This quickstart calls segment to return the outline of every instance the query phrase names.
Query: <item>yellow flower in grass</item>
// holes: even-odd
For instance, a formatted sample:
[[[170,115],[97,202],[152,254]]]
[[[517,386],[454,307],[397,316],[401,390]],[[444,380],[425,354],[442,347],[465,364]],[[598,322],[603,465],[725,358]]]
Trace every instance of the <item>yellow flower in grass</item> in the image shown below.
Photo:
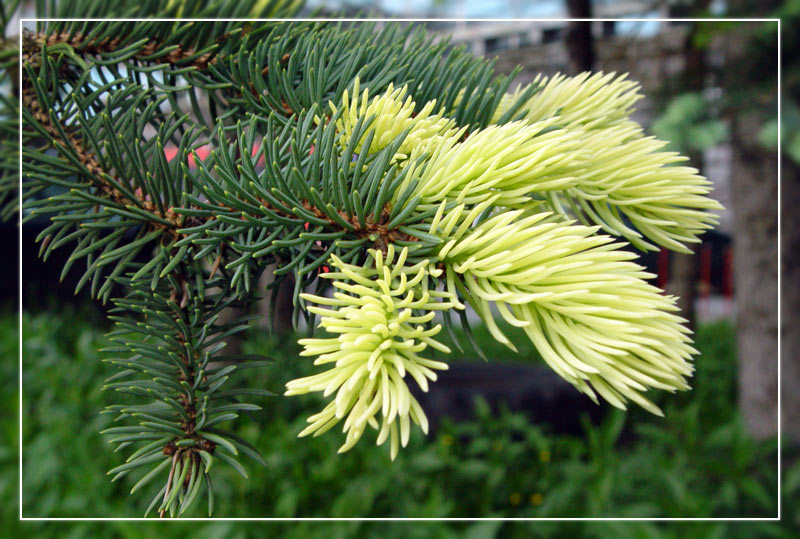
[[[449,300],[450,294],[428,288],[429,275],[438,276],[442,270],[430,269],[427,260],[408,267],[404,265],[408,252],[406,247],[395,256],[394,246],[389,245],[385,259],[380,251],[370,250],[375,267],[367,268],[347,264],[332,255],[332,265],[339,271],[323,274],[324,278],[337,279],[332,285],[339,289],[331,298],[302,294],[305,300],[337,309],[309,306],[308,310],[322,316],[320,326],[335,337],[303,339],[298,342],[304,346],[302,356],[318,356],[314,365],[332,364],[332,368],[324,372],[288,382],[286,396],[319,391],[335,397],[322,411],[308,418],[309,425],[299,436],[320,435],[343,420],[346,440],[338,452],[349,450],[360,438],[368,425],[378,430],[377,445],[391,438],[391,458],[395,459],[399,446],[407,444],[412,420],[427,434],[428,423],[424,412],[407,386],[408,374],[424,392],[437,377],[435,370],[448,369],[445,363],[428,359],[420,355],[428,346],[449,354],[449,349],[432,338],[441,330],[441,325],[429,326],[435,311],[460,306]]]
[[[475,226],[474,221],[490,202],[467,211],[463,204],[435,217],[430,232],[449,238],[437,256],[445,263],[447,288],[454,294],[458,289],[478,313],[495,339],[515,350],[514,345],[497,326],[489,305],[494,303],[500,316],[513,326],[523,329],[545,360],[557,373],[596,401],[598,394],[615,406],[624,408],[627,399],[660,416],[662,411],[642,395],[651,387],[671,391],[689,389],[686,379],[693,371],[691,356],[696,353],[682,319],[676,315],[675,300],[645,281],[652,276],[631,261],[637,254],[622,250],[610,237],[596,234],[598,227],[587,227],[553,219],[550,213],[534,214],[520,210],[506,211]]]

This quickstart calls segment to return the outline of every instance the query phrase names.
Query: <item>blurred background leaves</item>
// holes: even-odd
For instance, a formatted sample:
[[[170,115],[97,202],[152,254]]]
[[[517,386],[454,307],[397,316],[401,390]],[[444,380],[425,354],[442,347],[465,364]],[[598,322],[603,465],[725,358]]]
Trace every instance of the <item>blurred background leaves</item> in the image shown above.
[[[763,464],[776,458],[775,440],[756,442],[746,434],[735,406],[734,330],[728,322],[700,326],[696,343],[702,354],[691,395],[667,396],[658,403],[665,407],[666,421],[639,411],[609,413],[599,425],[585,419],[582,435],[555,435],[547,426],[531,424],[525,416],[502,409],[495,411],[484,401],[476,401],[474,419],[456,424],[445,420],[434,437],[412,436],[411,448],[390,465],[387,453],[366,443],[337,456],[338,436],[325,436],[296,443],[296,434],[303,427],[306,404],[276,397],[246,422],[243,434],[263,450],[269,467],[254,468],[251,481],[236,481],[232,468],[219,484],[219,516],[231,517],[271,516],[276,517],[475,517],[599,516],[614,517],[772,517],[777,501],[777,469]],[[98,432],[110,420],[99,414],[107,398],[95,383],[110,372],[95,350],[103,345],[102,329],[75,310],[23,315],[24,446],[24,516],[138,516],[120,483],[111,483],[96,470],[109,468],[114,459]],[[436,522],[417,529],[420,537],[560,536],[564,534],[591,537],[673,537],[679,528],[637,522],[634,535],[599,522],[576,527],[576,523],[472,523]],[[297,360],[293,336],[269,337],[254,331],[245,346],[275,357],[276,363],[255,382],[268,388],[280,388],[285,380],[309,370],[307,362]],[[7,527],[62,537],[71,527],[76,535],[142,537],[150,527],[121,522],[101,532],[98,523],[60,524],[16,522],[16,507],[5,503],[2,515]],[[338,522],[333,533],[310,522],[271,523],[291,537],[372,535],[379,522]],[[791,536],[789,529],[776,523],[709,523],[700,536]],[[784,510],[796,523],[800,489],[800,465],[784,472]],[[7,465],[17,459],[17,414],[5,414],[2,420],[3,443],[0,455]],[[192,530],[224,537],[250,537],[252,527],[230,523],[192,524]],[[0,342],[6,357],[15,357],[16,316],[0,317]],[[6,410],[17,409],[14,362],[4,362],[3,380]],[[15,467],[5,466],[0,479],[0,493],[16,497]],[[408,529],[392,522],[388,536],[406,537]],[[174,525],[158,532],[168,537],[186,532]],[[492,355],[492,340],[481,342]]]
[[[264,450],[269,467],[252,469],[251,481],[241,481],[231,469],[219,486],[218,515],[234,517],[275,516],[537,517],[541,516],[694,517],[774,517],[777,500],[776,440],[755,441],[746,431],[737,403],[736,328],[729,322],[698,325],[698,347],[702,353],[691,393],[658,399],[667,414],[664,421],[636,411],[606,414],[602,422],[583,421],[583,430],[576,434],[556,434],[545,424],[532,424],[527,417],[477,401],[473,418],[462,423],[444,422],[429,439],[414,433],[410,447],[390,467],[387,453],[365,443],[342,456],[334,453],[341,441],[334,435],[296,442],[306,412],[322,402],[276,398],[244,422],[242,435]],[[51,279],[25,285],[43,306],[23,317],[25,486],[22,502],[25,516],[140,516],[141,511],[131,505],[123,484],[110,482],[101,472],[117,461],[99,432],[110,420],[98,413],[110,401],[98,388],[111,372],[95,351],[104,345],[102,315],[84,305],[68,306],[55,297]],[[0,509],[3,529],[13,537],[182,537],[188,535],[237,538],[260,537],[266,532],[293,537],[563,537],[621,538],[796,537],[800,524],[800,468],[797,448],[783,449],[783,522],[428,522],[424,523],[338,522],[193,522],[189,523],[89,522],[54,523],[18,521],[18,402],[18,320],[9,304],[0,317],[0,351],[11,360],[0,363],[0,398],[7,412],[0,418],[0,494],[6,502]],[[771,90],[758,93],[735,77],[728,87],[743,89],[737,100],[721,104],[713,94],[687,91],[668,96],[651,132],[675,142],[674,150],[700,153],[730,135],[718,108],[737,111],[748,106],[763,107],[767,122],[748,136],[771,152],[778,147],[778,127]],[[248,349],[276,357],[276,363],[252,382],[278,392],[287,380],[310,372],[306,361],[298,361],[295,336],[268,337],[255,331],[247,338]],[[792,54],[784,53],[783,154],[800,163],[800,113],[794,101],[800,72]],[[788,0],[773,14],[784,18],[783,50],[794,50],[800,1]],[[741,26],[736,23],[715,22],[697,26],[693,44],[699,50]],[[760,68],[773,49],[756,41],[748,50],[752,65]],[[503,349],[493,349],[477,328],[477,337],[491,358],[511,359]],[[761,36],[775,37],[775,24],[765,23]]]
[[[671,150],[686,154],[701,152],[713,147],[727,138],[727,126],[713,114],[709,109],[714,106],[701,94],[697,92],[687,92],[677,96],[670,101],[665,110],[653,123],[650,130],[657,138],[669,141],[667,148]]]

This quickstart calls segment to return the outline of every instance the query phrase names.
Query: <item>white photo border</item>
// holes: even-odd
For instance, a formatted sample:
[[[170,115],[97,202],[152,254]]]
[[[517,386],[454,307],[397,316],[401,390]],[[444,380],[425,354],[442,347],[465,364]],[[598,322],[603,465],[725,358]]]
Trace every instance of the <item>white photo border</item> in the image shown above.
[[[32,22],[99,22],[113,20],[129,22],[218,22],[255,22],[275,20],[289,22],[331,21],[336,22],[579,22],[778,22],[778,88],[777,92],[778,132],[777,168],[778,176],[778,236],[777,240],[778,264],[778,367],[777,416],[778,426],[777,445],[778,509],[776,517],[578,517],[458,517],[432,518],[378,517],[231,517],[190,517],[170,520],[177,522],[187,521],[450,521],[629,521],[663,522],[668,521],[762,521],[780,521],[782,513],[781,500],[781,441],[782,435],[781,412],[781,207],[781,76],[781,18],[698,18],[681,19],[671,18],[521,18],[517,19],[501,18],[343,18],[320,19],[310,18],[264,19],[238,18],[206,19],[123,18],[117,19],[91,18],[19,18],[19,65],[22,66],[22,40],[24,24]],[[19,167],[18,249],[19,257],[18,279],[19,337],[19,521],[150,521],[154,519],[141,517],[23,517],[22,497],[23,463],[22,452],[23,390],[22,367],[23,352],[22,291],[23,284],[22,192],[22,108],[20,103],[19,112],[19,144],[20,148]],[[22,68],[19,72],[19,86],[22,87]]]

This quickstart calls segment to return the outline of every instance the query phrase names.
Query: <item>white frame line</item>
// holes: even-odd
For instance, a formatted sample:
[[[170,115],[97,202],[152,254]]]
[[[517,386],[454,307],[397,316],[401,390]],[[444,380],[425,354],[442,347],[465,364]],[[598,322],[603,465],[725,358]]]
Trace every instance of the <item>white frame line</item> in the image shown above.
[[[654,22],[778,22],[778,150],[777,154],[778,190],[778,277],[778,376],[777,409],[778,431],[777,441],[778,447],[778,517],[656,517],[650,518],[628,517],[561,517],[451,518],[347,517],[343,518],[325,517],[291,518],[279,517],[194,517],[168,520],[175,522],[186,521],[394,521],[626,521],[660,522],[665,521],[739,521],[781,521],[781,440],[782,436],[781,413],[781,206],[781,84],[782,76],[781,53],[781,20],[777,18],[690,18],[686,19],[658,18],[524,18],[517,19],[499,18],[478,18],[474,19],[456,18],[351,18],[325,19],[303,18],[269,19],[235,18],[203,19],[123,18],[119,19],[80,18],[19,18],[19,87],[22,88],[22,39],[24,22],[98,22],[110,20],[130,22],[173,22],[177,20],[199,22],[253,22],[275,20],[290,22],[334,21],[343,22],[568,22]],[[150,517],[24,517],[22,513],[22,494],[23,464],[22,451],[23,391],[22,360],[23,354],[22,299],[23,272],[22,225],[22,107],[20,101],[19,112],[19,144],[20,148],[19,165],[20,184],[19,189],[18,231],[19,249],[18,287],[19,317],[19,521],[154,521]]]

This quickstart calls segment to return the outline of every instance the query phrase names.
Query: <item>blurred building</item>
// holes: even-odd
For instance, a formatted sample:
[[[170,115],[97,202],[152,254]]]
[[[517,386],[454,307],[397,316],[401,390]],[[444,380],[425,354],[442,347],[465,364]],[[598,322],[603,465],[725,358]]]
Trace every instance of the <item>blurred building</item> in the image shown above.
[[[308,9],[323,8],[327,11],[358,10],[381,13],[391,17],[453,19],[509,19],[542,18],[555,19],[567,17],[564,0],[540,0],[534,1],[516,0],[307,0],[306,5]],[[592,0],[595,18],[678,18],[686,16],[687,4],[679,0]],[[724,9],[726,0],[712,0],[709,7],[711,13],[721,13]]]

